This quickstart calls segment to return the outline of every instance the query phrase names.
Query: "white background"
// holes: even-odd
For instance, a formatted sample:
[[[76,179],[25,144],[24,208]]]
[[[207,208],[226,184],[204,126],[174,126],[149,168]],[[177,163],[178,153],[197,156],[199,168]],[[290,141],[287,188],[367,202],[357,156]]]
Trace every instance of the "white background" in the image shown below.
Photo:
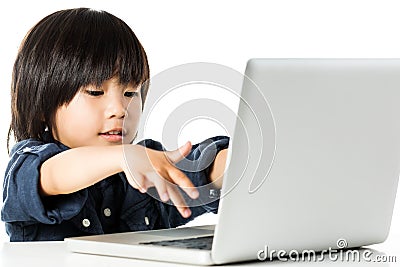
[[[105,1],[37,1],[6,1],[7,4],[1,4],[0,31],[0,104],[1,108],[0,123],[0,170],[3,174],[8,158],[6,148],[6,139],[10,117],[9,92],[12,66],[19,44],[26,33],[38,20],[59,9],[78,7],[88,7],[105,10],[123,19],[134,31],[143,44],[148,56],[152,75],[179,64],[200,61],[222,63],[243,73],[247,59],[256,57],[400,57],[400,5],[397,1],[341,0],[326,1],[322,0],[228,1],[203,0],[199,1]],[[400,203],[396,203],[391,233],[400,234]],[[0,240],[6,240],[3,223],[0,227]]]

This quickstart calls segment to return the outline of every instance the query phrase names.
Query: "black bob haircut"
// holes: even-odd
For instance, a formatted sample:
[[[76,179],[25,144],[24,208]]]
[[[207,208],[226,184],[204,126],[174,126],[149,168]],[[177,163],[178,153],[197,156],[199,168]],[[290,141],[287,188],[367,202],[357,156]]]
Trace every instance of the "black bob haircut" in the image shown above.
[[[147,95],[149,74],[149,68],[146,54],[141,44],[130,27],[120,19],[109,13],[85,8],[79,8],[58,11],[45,17],[34,26],[27,34],[22,42],[14,65],[11,89],[11,125],[8,133],[7,146],[8,148],[11,134],[17,142],[31,137],[42,141],[46,126],[51,134],[55,126],[54,122],[56,110],[63,105],[69,103],[81,88],[90,85],[100,86],[103,82],[113,77],[118,77],[120,83],[126,85],[141,86],[141,93],[143,104]]]

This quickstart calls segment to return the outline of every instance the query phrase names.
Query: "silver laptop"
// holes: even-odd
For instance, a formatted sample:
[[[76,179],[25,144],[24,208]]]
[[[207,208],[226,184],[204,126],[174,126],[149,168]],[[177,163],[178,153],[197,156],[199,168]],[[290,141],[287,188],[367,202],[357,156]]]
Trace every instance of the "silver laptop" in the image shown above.
[[[215,226],[207,226],[70,238],[66,239],[69,249],[74,252],[163,261],[208,265],[263,259],[278,256],[270,251],[300,251],[359,247],[384,241],[389,233],[400,167],[400,59],[250,59],[247,64],[235,129],[230,145],[227,168],[221,193],[218,221]],[[184,244],[190,242],[211,243],[207,246],[187,248]]]

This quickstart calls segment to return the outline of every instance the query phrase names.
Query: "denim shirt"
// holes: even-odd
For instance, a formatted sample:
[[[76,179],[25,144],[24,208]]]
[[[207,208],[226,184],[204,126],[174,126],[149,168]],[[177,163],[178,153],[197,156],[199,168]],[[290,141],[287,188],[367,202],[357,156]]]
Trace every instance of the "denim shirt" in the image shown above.
[[[70,148],[48,137],[43,141],[30,139],[19,142],[14,146],[11,152],[11,158],[6,169],[3,187],[3,205],[1,213],[1,218],[5,223],[7,233],[12,241],[61,240],[67,237],[133,231],[137,231],[177,227],[206,212],[218,212],[219,199],[211,199],[212,188],[208,180],[211,164],[199,171],[183,171],[198,189],[200,194],[198,199],[192,200],[181,190],[187,204],[191,207],[192,215],[188,218],[183,218],[174,206],[160,201],[146,193],[141,193],[129,185],[124,173],[115,174],[89,187],[70,194],[42,197],[39,193],[39,180],[41,164],[51,157]],[[193,146],[191,153],[185,158],[194,162],[210,162],[210,157],[214,157],[216,153],[207,153],[212,149],[217,152],[228,147],[229,138],[224,136],[216,136]],[[149,139],[140,142],[139,144],[155,150],[163,150],[163,146],[159,142]]]

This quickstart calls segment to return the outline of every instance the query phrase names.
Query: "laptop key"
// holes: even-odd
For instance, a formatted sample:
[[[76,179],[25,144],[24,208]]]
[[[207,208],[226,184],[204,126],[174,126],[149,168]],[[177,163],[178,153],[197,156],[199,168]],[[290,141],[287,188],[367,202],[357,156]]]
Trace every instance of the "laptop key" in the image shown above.
[[[189,238],[185,239],[169,240],[160,241],[148,242],[143,242],[139,244],[162,246],[168,246],[192,249],[211,250],[212,243],[213,239],[213,236],[205,236],[203,237]]]

